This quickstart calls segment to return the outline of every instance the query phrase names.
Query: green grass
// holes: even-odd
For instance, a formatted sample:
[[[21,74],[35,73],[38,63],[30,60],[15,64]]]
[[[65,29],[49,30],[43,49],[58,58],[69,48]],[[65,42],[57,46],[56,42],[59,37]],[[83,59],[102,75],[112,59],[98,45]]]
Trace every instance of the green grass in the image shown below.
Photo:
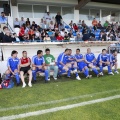
[[[4,116],[13,115],[40,110],[42,110],[61,106],[73,104],[91,100],[98,99],[111,96],[118,95],[120,94],[120,78],[119,80],[120,75],[118,75],[110,76],[106,75],[103,77],[98,78],[94,77],[91,79],[84,79],[84,77],[80,75],[82,78],[81,82],[73,79],[68,79],[64,77],[61,78],[56,81],[51,80],[49,83],[44,83],[44,82],[43,78],[38,78],[38,81],[35,85],[34,83],[32,88],[27,87],[23,89],[21,87],[15,87],[11,89],[6,89],[0,90],[0,109],[5,108],[13,107],[16,106],[20,106],[28,104],[28,105],[37,103],[63,99],[68,98],[85,95],[89,94],[100,93],[90,96],[88,96],[76,99],[63,102],[56,103],[54,104],[40,105],[26,108],[4,111],[0,111],[0,117]],[[38,116],[30,117],[22,119],[25,120],[75,120],[120,120],[120,112],[119,114],[120,106],[120,99],[116,99],[116,100],[107,101],[102,103],[98,103],[91,105],[84,106],[67,110],[57,112],[53,113],[50,113]],[[104,91],[113,91],[111,92],[106,92]]]

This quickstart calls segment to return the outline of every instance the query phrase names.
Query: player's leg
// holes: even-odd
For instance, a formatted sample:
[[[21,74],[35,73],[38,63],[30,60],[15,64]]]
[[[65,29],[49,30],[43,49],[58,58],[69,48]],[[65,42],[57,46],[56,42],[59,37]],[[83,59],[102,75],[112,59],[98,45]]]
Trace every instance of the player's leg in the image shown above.
[[[108,68],[108,74],[110,75],[114,75],[111,69],[111,67],[110,62],[107,62],[106,64]]]
[[[54,68],[52,68],[54,71],[53,76],[54,80],[57,80],[58,70],[58,66],[51,66]]]
[[[33,81],[37,82],[36,81],[36,75],[37,71],[36,67],[33,67],[32,69],[32,73]]]
[[[50,76],[51,66],[47,66],[48,74],[48,81],[50,81]]]
[[[31,87],[32,87],[32,82],[31,84],[32,80],[32,70],[30,68],[27,73],[29,74],[29,79],[28,86]]]
[[[20,74],[21,80],[23,84],[22,88],[26,87],[26,84],[24,78],[24,71],[20,70]]]
[[[17,69],[15,69],[14,72],[17,84],[18,87],[20,83],[20,77]]]
[[[116,61],[114,64],[115,68],[114,72],[117,74],[119,74],[118,69],[117,71],[118,67],[118,63]]]
[[[5,74],[7,78],[9,78],[11,73],[9,70],[6,70]]]
[[[76,74],[76,78],[77,80],[81,80],[81,79],[78,74],[77,67],[78,69],[77,64],[77,62],[74,62],[73,67],[74,73]]]
[[[70,77],[71,75],[71,67],[72,67],[71,63],[69,63],[64,66],[67,70],[67,77]],[[63,67],[63,69],[64,69],[64,68]]]
[[[45,66],[41,69],[44,71],[45,75],[45,82],[48,81],[48,70],[46,66]]]

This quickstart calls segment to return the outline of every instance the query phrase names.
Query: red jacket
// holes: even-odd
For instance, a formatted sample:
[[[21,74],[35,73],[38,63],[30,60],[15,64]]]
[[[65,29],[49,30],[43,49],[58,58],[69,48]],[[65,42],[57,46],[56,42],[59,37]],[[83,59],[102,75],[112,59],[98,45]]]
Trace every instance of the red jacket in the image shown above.
[[[57,36],[57,40],[60,40],[58,41],[65,39],[61,36]]]

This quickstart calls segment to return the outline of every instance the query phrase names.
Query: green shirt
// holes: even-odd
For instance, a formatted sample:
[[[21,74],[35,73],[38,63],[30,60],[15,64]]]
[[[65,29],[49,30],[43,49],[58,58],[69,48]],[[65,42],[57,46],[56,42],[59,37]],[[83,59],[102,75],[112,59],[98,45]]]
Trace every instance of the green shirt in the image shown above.
[[[51,55],[44,55],[45,63],[45,64],[49,65],[51,63],[55,61],[55,57],[54,56],[50,54]]]

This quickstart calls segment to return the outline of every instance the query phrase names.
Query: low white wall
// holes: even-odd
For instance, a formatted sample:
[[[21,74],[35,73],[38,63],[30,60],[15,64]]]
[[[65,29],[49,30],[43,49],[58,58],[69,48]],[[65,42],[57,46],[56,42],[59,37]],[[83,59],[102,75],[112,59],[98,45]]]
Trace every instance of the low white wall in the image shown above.
[[[5,44],[1,46],[2,48],[3,53],[4,61],[1,61],[0,64],[0,73],[2,73],[3,74],[7,68],[7,61],[8,57],[10,57],[12,49],[13,50],[17,50],[18,52],[18,58],[21,58],[22,56],[22,51],[25,50],[28,52],[28,55],[31,59],[35,54],[36,56],[37,50],[43,50],[44,54],[46,53],[44,52],[46,48],[50,48],[51,52],[55,57],[57,60],[58,55],[63,52],[66,48],[71,48],[73,50],[73,54],[75,54],[76,49],[79,48],[81,49],[81,53],[84,54],[85,54],[88,47],[90,47],[93,53],[94,53],[97,59],[98,54],[100,54],[102,49],[104,48],[108,49],[106,48],[110,45],[105,43],[102,46],[102,43],[98,43],[94,42],[95,43],[83,43],[77,44],[73,43],[75,44],[63,43],[35,43],[19,44],[6,44],[5,46]],[[120,60],[120,54],[118,54],[118,60],[119,62]],[[118,65],[120,69],[120,64],[118,61],[118,64]]]

